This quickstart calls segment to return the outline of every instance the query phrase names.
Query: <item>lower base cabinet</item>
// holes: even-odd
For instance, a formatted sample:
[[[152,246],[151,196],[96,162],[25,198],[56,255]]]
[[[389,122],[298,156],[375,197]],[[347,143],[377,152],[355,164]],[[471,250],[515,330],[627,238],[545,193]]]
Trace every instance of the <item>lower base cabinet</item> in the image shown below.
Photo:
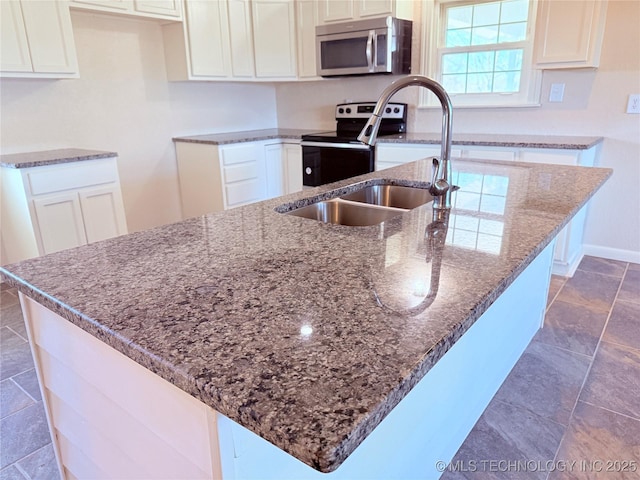
[[[299,143],[286,143],[270,141],[248,142],[220,145],[177,141],[175,144],[178,166],[183,218],[193,217],[240,206],[294,192],[302,189],[302,172],[301,149]]]
[[[127,233],[126,219],[117,169],[116,157],[28,168],[2,168],[2,234],[4,263],[11,263],[107,239]]]
[[[537,148],[458,146],[454,146],[450,155],[454,158],[495,160],[504,161],[518,161],[528,163],[545,163],[561,165],[595,166],[601,148],[599,144],[587,149],[547,149]],[[583,235],[588,209],[587,204],[557,236],[554,254],[553,274],[572,277],[584,255],[583,248]],[[381,143],[376,148],[376,170],[381,170],[394,166],[432,156],[440,156],[440,146],[428,144],[403,144]]]

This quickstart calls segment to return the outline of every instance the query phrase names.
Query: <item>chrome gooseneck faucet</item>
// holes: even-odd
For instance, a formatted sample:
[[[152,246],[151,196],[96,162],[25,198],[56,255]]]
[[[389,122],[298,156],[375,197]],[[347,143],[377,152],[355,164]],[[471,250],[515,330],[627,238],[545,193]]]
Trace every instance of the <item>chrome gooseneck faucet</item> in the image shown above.
[[[432,175],[430,192],[434,197],[433,209],[451,209],[451,194],[453,190],[451,183],[451,164],[450,160],[452,120],[452,105],[448,94],[440,84],[426,76],[408,76],[392,83],[382,92],[371,117],[357,138],[362,142],[369,145],[375,144],[383,112],[391,97],[397,92],[405,87],[415,85],[424,87],[433,92],[441,103],[443,116],[442,123],[441,155],[439,160],[434,157],[432,165]]]

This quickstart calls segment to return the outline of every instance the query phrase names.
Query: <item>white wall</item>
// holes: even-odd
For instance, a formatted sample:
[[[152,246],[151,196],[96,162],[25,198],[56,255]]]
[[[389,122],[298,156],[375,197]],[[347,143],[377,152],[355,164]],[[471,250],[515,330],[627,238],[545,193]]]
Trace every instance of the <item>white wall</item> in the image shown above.
[[[181,219],[175,153],[171,138],[177,136],[276,127],[275,91],[273,85],[184,82],[170,83],[166,79],[161,27],[156,22],[72,11],[72,19],[81,78],[67,80],[1,79],[1,153],[13,153],[72,147],[116,151],[119,156],[119,169],[129,230],[134,232]]]
[[[600,66],[597,70],[586,69],[543,72],[541,107],[529,108],[474,109],[454,109],[454,133],[524,134],[601,136],[606,138],[602,149],[600,166],[614,168],[614,174],[592,201],[585,234],[586,253],[640,262],[640,115],[625,114],[628,93],[640,93],[640,1],[610,0]],[[347,98],[354,100],[375,100],[382,90],[393,79],[389,77],[366,77],[361,78],[334,79],[322,83],[322,89],[316,84],[289,84],[276,87],[279,127],[290,127],[303,124],[311,128],[330,128],[334,126],[333,111],[335,104]],[[418,110],[410,108],[409,131],[439,132],[441,121],[439,108]],[[550,83],[566,83],[564,103],[548,103]],[[418,87],[410,87],[393,98],[416,105],[418,98]]]

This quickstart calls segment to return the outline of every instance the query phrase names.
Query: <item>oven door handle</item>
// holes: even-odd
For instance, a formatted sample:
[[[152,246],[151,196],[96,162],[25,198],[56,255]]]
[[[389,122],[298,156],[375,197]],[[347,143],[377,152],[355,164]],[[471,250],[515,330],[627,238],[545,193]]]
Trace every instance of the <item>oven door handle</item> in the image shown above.
[[[309,141],[303,141],[300,143],[301,147],[311,147],[334,148],[345,149],[366,150],[370,150],[373,148],[370,146],[365,144],[345,143],[319,142]]]

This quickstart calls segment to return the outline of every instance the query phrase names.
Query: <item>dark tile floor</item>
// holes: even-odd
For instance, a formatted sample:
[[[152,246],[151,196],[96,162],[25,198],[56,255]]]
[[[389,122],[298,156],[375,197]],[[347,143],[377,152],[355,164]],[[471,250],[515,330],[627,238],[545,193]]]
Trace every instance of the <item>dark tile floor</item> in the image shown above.
[[[586,257],[572,279],[553,276],[544,328],[539,331],[471,432],[442,477],[446,480],[469,479],[541,479],[548,480],[583,479],[623,480],[640,478],[640,265]],[[1,293],[0,332],[1,347],[0,370],[0,480],[59,479],[40,394],[18,301],[15,291],[2,289]]]
[[[538,332],[465,441],[441,478],[445,480],[508,479],[538,479],[545,480],[586,479],[621,480],[640,479],[640,265],[586,256],[573,278],[552,277],[544,328]]]

